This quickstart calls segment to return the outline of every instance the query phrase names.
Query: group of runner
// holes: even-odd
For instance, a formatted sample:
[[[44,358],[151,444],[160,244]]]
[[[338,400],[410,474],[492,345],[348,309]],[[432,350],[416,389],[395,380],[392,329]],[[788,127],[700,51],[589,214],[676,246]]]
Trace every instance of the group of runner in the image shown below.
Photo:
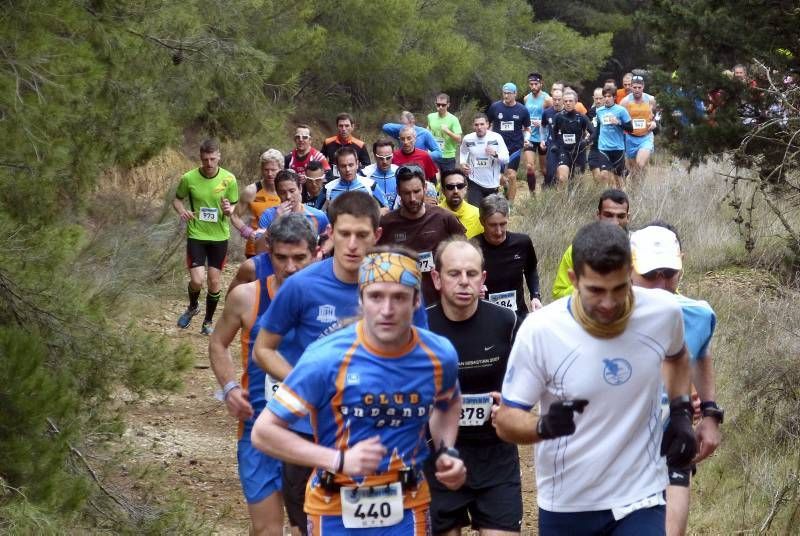
[[[542,307],[535,249],[529,235],[508,231],[510,200],[497,191],[504,179],[510,199],[517,176],[501,168],[527,149],[536,162],[556,146],[559,166],[572,172],[575,147],[589,133],[599,131],[597,148],[610,162],[604,128],[634,129],[629,111],[603,102],[597,129],[573,109],[576,101],[567,88],[560,90],[564,111],[556,113],[559,92],[543,95],[540,75],[529,76],[533,98],[541,100],[541,116],[531,115],[527,106],[514,102],[516,86],[504,84],[503,98],[474,120],[475,132],[463,136],[445,94],[439,94],[427,131],[406,112],[382,129],[400,140],[381,139],[372,144],[373,166],[366,144],[352,136],[354,123],[349,113],[337,116],[337,133],[315,150],[310,127],[301,124],[295,131],[295,148],[285,156],[273,148],[261,154],[261,178],[238,193],[235,177],[220,167],[219,144],[208,140],[200,146],[201,166],[182,176],[173,205],[188,228],[189,305],[177,324],[186,328],[199,310],[199,297],[208,265],[205,317],[200,330],[209,337],[209,358],[221,389],[217,394],[239,423],[237,456],[241,483],[255,534],[282,534],[284,507],[294,534],[456,534],[470,525],[485,535],[520,534],[523,512],[517,444],[536,443],[537,493],[541,534],[678,534],[685,530],[689,496],[688,485],[694,463],[711,454],[718,444],[723,412],[716,405],[709,345],[715,318],[708,304],[646,287],[675,291],[682,272],[682,254],[676,231],[660,221],[628,235],[629,200],[623,191],[611,188],[601,196],[595,222],[581,229],[563,258],[553,296],[567,296]],[[231,225],[246,241],[246,256],[228,290],[221,320],[212,328]],[[229,349],[240,332],[242,377],[238,377]],[[690,375],[698,393],[692,406]]]

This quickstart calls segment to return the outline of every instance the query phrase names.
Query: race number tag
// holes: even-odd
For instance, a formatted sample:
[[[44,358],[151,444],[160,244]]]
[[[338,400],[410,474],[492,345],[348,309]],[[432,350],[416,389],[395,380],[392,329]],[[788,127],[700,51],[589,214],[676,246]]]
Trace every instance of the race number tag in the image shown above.
[[[488,394],[462,394],[462,401],[461,414],[459,422],[459,426],[480,426],[486,423],[489,419],[491,415],[492,397]]]
[[[443,138],[437,137],[435,139],[440,149],[444,149],[445,139]]]
[[[612,125],[612,114],[605,114],[602,118],[602,124],[605,125]]]
[[[495,304],[509,309],[513,311],[517,311],[516,291],[512,290],[511,291],[507,291],[489,294],[489,301]]]
[[[279,381],[277,381],[267,374],[265,377],[265,389],[264,393],[265,399],[267,403],[273,398],[276,391],[280,388],[281,384]]]
[[[562,134],[562,138],[564,143],[567,144],[575,144],[576,142],[576,136],[574,133],[570,134]]]
[[[632,123],[633,128],[638,130],[641,129],[645,129],[647,125],[646,124],[646,120],[644,119],[634,119],[633,118]]]
[[[434,267],[434,261],[432,252],[428,251],[429,252],[421,252],[418,257],[418,266],[421,272],[430,272]]]
[[[503,131],[513,131],[514,129],[514,121],[501,121],[500,124],[500,130]]]
[[[343,524],[345,528],[351,529],[394,526],[403,520],[403,496],[401,483],[396,482],[388,485],[369,487],[341,487],[340,492]]]
[[[218,219],[218,208],[201,207],[199,213],[199,219],[200,221],[217,223]]]
[[[476,168],[485,168],[489,167],[490,160],[489,158],[479,157],[481,158],[476,158],[475,165]]]

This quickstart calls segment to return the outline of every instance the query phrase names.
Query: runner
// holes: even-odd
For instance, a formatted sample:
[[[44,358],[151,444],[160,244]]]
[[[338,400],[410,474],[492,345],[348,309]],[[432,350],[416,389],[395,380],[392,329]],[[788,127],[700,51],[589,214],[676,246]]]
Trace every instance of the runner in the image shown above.
[[[540,128],[540,150],[545,151],[546,168],[544,182],[544,186],[548,187],[556,185],[556,177],[558,162],[558,155],[554,147],[552,135],[552,126],[556,116],[563,110],[563,92],[559,89],[554,89],[551,94],[552,105],[544,110],[542,118],[542,125]]]
[[[478,113],[473,120],[474,132],[464,136],[460,149],[459,158],[463,172],[468,176],[469,186],[467,200],[476,207],[484,197],[498,192],[501,183],[502,167],[508,162],[509,156],[505,142],[500,134],[489,130],[489,122],[486,114]]]
[[[496,413],[495,424],[500,439],[521,444],[535,443],[539,535],[610,534],[663,535],[665,528],[664,494],[667,482],[664,454],[671,465],[689,464],[696,450],[692,421],[692,409],[689,397],[689,366],[680,308],[673,297],[661,291],[631,287],[631,253],[628,235],[616,225],[596,221],[580,229],[573,240],[574,270],[570,275],[576,290],[571,297],[557,300],[524,320],[511,352],[502,391],[502,403]],[[666,431],[656,424],[660,422],[662,385],[670,397],[670,419]],[[541,405],[539,418],[529,411],[537,404]]]
[[[267,309],[284,280],[313,261],[316,244],[316,237],[305,218],[297,214],[288,214],[277,219],[270,228],[270,258],[276,272],[265,281],[258,280],[238,286],[236,290],[228,293],[221,318],[209,339],[209,356],[213,372],[222,389],[220,398],[224,401],[230,415],[239,420],[237,451],[239,475],[251,520],[251,533],[258,535],[283,535],[283,513],[281,493],[281,462],[265,455],[252,446],[250,436],[254,422],[265,406],[272,393],[265,388],[269,382],[264,372],[253,360],[252,351],[258,327],[257,320]],[[242,333],[241,342],[242,377],[240,382],[236,381],[230,347],[240,329]]]
[[[631,174],[632,178],[643,178],[648,161],[654,149],[654,132],[658,124],[654,120],[655,116],[656,104],[655,98],[650,95],[644,93],[644,77],[635,74],[632,78],[631,93],[622,100],[620,104],[627,110],[631,118],[633,130],[625,133],[625,152],[627,168]]]
[[[325,185],[325,204],[319,208],[327,210],[331,203],[340,195],[349,191],[362,191],[373,196],[381,207],[382,214],[389,211],[388,202],[383,191],[372,179],[358,175],[358,158],[355,150],[350,147],[343,147],[334,154],[334,161],[340,173],[340,178],[331,181]]]
[[[623,76],[622,81],[622,87],[618,89],[615,88],[615,103],[619,104],[625,97],[631,93],[632,89],[632,83],[633,73],[629,72]]]
[[[547,92],[542,90],[542,78],[541,74],[534,72],[528,75],[528,83],[531,91],[524,97],[524,103],[529,113],[531,121],[531,128],[530,143],[525,145],[524,152],[526,160],[526,174],[529,191],[533,193],[536,189],[536,173],[537,167],[544,181],[546,166],[545,151],[540,147],[541,137],[542,116],[548,100],[550,96]]]
[[[320,163],[324,171],[330,170],[329,162],[325,156],[311,145],[312,139],[311,130],[308,125],[302,124],[297,126],[294,137],[295,147],[290,153],[285,156],[284,168],[293,170],[299,175],[304,176],[309,165],[312,161]]]
[[[278,172],[283,169],[284,161],[283,155],[277,149],[269,149],[260,155],[260,163],[261,179],[245,187],[241,194],[240,201],[231,217],[231,222],[245,242],[245,256],[249,259],[257,254],[256,243],[254,235],[258,227],[258,222],[261,215],[268,208],[278,206],[281,201],[275,189],[275,178]]]
[[[453,213],[438,206],[431,206],[424,202],[425,181],[420,169],[415,167],[401,167],[397,173],[397,187],[400,200],[400,208],[382,216],[380,223],[383,232],[378,241],[379,245],[399,245],[413,250],[419,254],[420,269],[422,273],[422,289],[425,302],[431,304],[438,300],[438,294],[432,282],[430,273],[434,266],[433,253],[440,242],[454,235],[464,235],[465,229]]]
[[[188,172],[181,177],[172,206],[187,227],[187,266],[190,278],[188,286],[189,305],[177,322],[178,327],[185,329],[199,310],[199,297],[206,274],[205,264],[208,263],[206,306],[205,315],[201,329],[201,334],[208,335],[212,332],[213,316],[221,294],[221,272],[226,260],[228,241],[230,233],[228,220],[238,199],[238,188],[235,176],[218,165],[221,157],[219,143],[209,138],[200,145],[201,166]],[[184,205],[184,200],[188,200],[189,208]],[[224,200],[228,202],[223,210]]]
[[[598,108],[604,105],[603,88],[595,88],[593,95],[593,105],[587,113],[587,117],[592,121],[593,133],[588,153],[588,165],[594,179],[598,183],[601,179],[601,172],[600,168],[602,162],[601,155],[597,146],[598,140],[598,126],[596,118],[596,113]]]
[[[630,205],[628,197],[623,191],[616,189],[607,189],[601,195],[599,200],[595,219],[599,221],[607,221],[618,225],[627,231],[629,221]],[[557,272],[551,296],[555,299],[571,295],[574,290],[569,274],[573,268],[572,245],[570,244],[562,256]]]
[[[310,222],[315,232],[319,236],[327,235],[328,220],[327,215],[322,211],[303,204],[298,175],[294,172],[289,170],[281,170],[275,180],[276,190],[281,200],[281,206],[270,208],[264,211],[259,219],[259,230],[266,231],[270,227],[271,223],[283,214],[292,213],[304,214]],[[264,236],[268,235],[265,231]]]
[[[391,139],[383,138],[376,141],[373,145],[373,153],[376,163],[362,169],[361,174],[369,179],[373,180],[384,193],[388,206],[392,208],[396,208],[397,194],[395,177],[398,166],[392,163],[394,148],[394,144]]]
[[[428,308],[431,330],[445,337],[455,345],[459,359],[459,382],[462,392],[462,405],[459,432],[456,444],[467,469],[467,481],[459,490],[450,490],[435,481],[432,463],[426,464],[426,477],[430,483],[432,496],[431,513],[433,534],[457,536],[463,527],[469,525],[483,536],[519,535],[522,518],[522,507],[520,469],[517,447],[500,440],[491,424],[491,409],[494,403],[499,403],[499,393],[517,326],[517,316],[504,308],[479,299],[485,275],[480,249],[462,239],[452,239],[441,243],[436,254],[436,268],[433,274],[434,282],[441,295],[441,302]]]
[[[413,127],[415,134],[415,148],[427,151],[433,161],[440,160],[442,157],[441,147],[430,131],[422,127],[416,125],[416,120],[414,114],[409,111],[403,111],[400,115],[400,123],[385,123],[382,128],[383,133],[399,140],[401,130],[406,127]]]
[[[271,376],[280,382],[287,376],[306,348],[316,340],[336,331],[348,320],[357,314],[359,305],[358,280],[358,269],[368,249],[372,248],[380,235],[379,221],[380,217],[379,207],[372,197],[363,192],[347,192],[338,197],[331,207],[330,218],[332,229],[333,256],[311,266],[287,280],[259,324],[260,328],[254,348],[254,360]],[[290,463],[283,466],[284,500],[288,515],[294,526],[306,527],[306,516],[303,510],[306,483],[311,473],[310,469]],[[414,324],[427,329],[427,318],[423,308],[415,312]],[[284,337],[293,337],[295,342],[291,351],[279,352]],[[306,438],[312,441],[310,422],[306,426]]]
[[[468,194],[468,182],[464,173],[457,169],[451,169],[445,172],[442,182],[445,199],[439,205],[440,207],[449,210],[457,217],[459,221],[466,230],[466,238],[472,238],[481,234],[484,230],[481,224],[478,208],[465,201]]]
[[[326,139],[321,148],[321,152],[325,156],[329,163],[336,162],[334,158],[337,151],[341,148],[347,146],[351,147],[357,152],[360,169],[371,164],[369,154],[363,141],[352,136],[352,132],[355,126],[353,118],[349,113],[340,113],[336,118],[337,134]],[[328,180],[339,177],[339,173],[334,164],[328,176]]]
[[[436,112],[428,114],[427,118],[428,122],[428,128],[441,148],[442,155],[439,159],[435,161],[441,172],[456,168],[456,154],[462,140],[462,129],[458,118],[448,111],[450,103],[450,97],[445,93],[440,93],[435,99]]]
[[[523,233],[507,232],[509,212],[508,202],[500,195],[495,194],[484,199],[480,205],[480,219],[485,232],[476,239],[482,251],[487,272],[486,284],[488,301],[516,312],[520,319],[524,318],[529,312],[542,307],[539,285],[536,254],[530,237]],[[527,286],[531,299],[529,303],[525,298],[523,278]]]
[[[453,446],[456,438],[461,404],[457,376],[457,355],[450,341],[423,329],[412,327],[413,312],[420,307],[420,275],[414,255],[398,250],[381,249],[366,256],[358,272],[359,290],[363,319],[309,346],[256,423],[252,442],[260,449],[287,462],[315,468],[307,489],[308,533],[316,535],[340,535],[358,533],[357,529],[375,529],[363,533],[401,536],[430,534],[429,515],[430,492],[421,469],[430,449],[425,443],[426,425],[437,449],[435,478],[450,489],[457,489],[465,481],[466,471]],[[308,415],[313,415],[316,443],[287,430],[287,426]]]
[[[571,90],[566,90],[563,95],[564,111],[554,117],[552,129],[553,149],[558,155],[558,165],[557,169],[558,185],[563,187],[573,175],[576,168],[585,171],[586,146],[593,131],[591,123],[586,116],[575,111],[575,105],[577,101],[577,94]]]
[[[603,90],[604,106],[597,109],[596,115],[599,126],[598,147],[602,155],[601,172],[601,177],[607,185],[621,188],[623,184],[623,175],[625,167],[625,160],[624,156],[625,142],[624,132],[632,132],[633,128],[630,115],[624,107],[614,103],[614,91],[608,88]]]
[[[524,146],[529,143],[531,122],[527,107],[516,101],[517,89],[515,84],[508,82],[502,86],[502,100],[494,102],[488,109],[486,114],[489,120],[492,131],[499,133],[503,138],[510,155],[509,160],[504,172],[504,184],[508,189],[507,198],[513,202],[516,194],[517,171]]]
[[[435,164],[427,151],[415,147],[416,139],[416,132],[413,126],[405,126],[399,131],[400,147],[393,154],[393,163],[399,166],[415,165],[419,167],[424,171],[426,180],[436,185],[436,180],[438,171]]]
[[[305,172],[305,180],[303,181],[302,198],[302,202],[309,207],[317,208],[318,203],[321,207],[324,203],[325,197],[323,186],[325,179],[325,171],[320,162],[312,161],[307,164]]]
[[[676,293],[682,276],[682,252],[679,238],[674,227],[664,222],[655,221],[631,235],[631,243],[633,262],[632,282],[635,286],[663,289],[674,294],[682,309],[685,337],[692,370],[692,381],[700,401],[702,419],[695,429],[698,446],[697,456],[689,466],[668,466],[669,484],[667,491],[666,531],[668,535],[686,535],[690,497],[689,486],[697,463],[714,453],[721,440],[719,427],[724,418],[724,411],[717,406],[714,369],[710,349],[710,345],[716,324],[716,315],[707,302],[695,300]]]

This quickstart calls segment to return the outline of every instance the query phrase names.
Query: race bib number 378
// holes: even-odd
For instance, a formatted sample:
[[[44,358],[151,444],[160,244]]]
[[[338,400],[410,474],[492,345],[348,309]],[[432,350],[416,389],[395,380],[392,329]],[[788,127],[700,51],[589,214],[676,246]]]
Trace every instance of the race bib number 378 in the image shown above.
[[[369,487],[342,487],[340,491],[343,524],[345,528],[359,528],[386,527],[398,524],[403,518],[403,497],[402,488],[399,481],[388,485]]]

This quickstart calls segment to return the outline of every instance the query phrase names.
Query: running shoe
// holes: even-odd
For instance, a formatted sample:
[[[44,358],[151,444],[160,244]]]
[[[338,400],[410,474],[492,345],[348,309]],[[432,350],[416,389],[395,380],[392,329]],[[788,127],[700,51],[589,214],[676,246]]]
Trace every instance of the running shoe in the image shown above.
[[[206,335],[210,335],[213,331],[214,329],[211,322],[204,322],[202,325],[201,330],[201,334]]]
[[[194,308],[188,308],[179,318],[177,322],[177,326],[183,329],[187,328],[190,324],[191,320],[199,311],[199,306]]]

